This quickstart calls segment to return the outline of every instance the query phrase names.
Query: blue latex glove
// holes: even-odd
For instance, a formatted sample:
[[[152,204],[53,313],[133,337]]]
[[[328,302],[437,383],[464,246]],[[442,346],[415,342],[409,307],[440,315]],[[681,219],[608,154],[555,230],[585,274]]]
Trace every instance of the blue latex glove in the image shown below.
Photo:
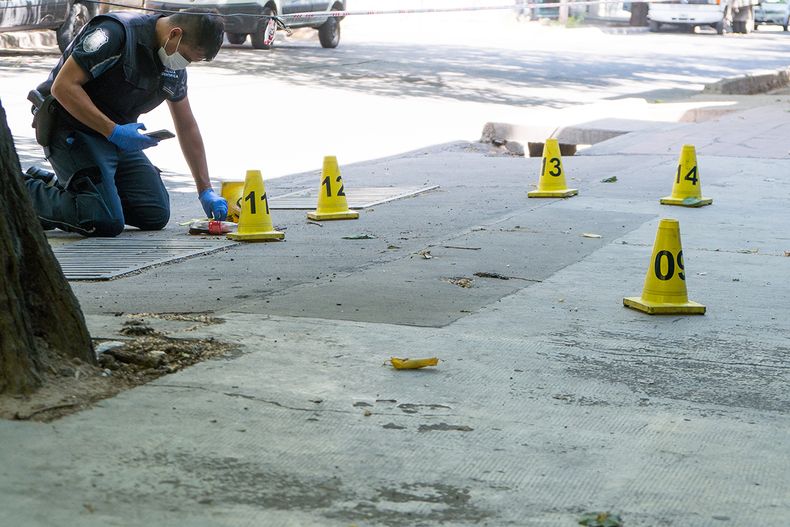
[[[111,134],[107,139],[122,150],[127,151],[139,151],[157,145],[159,141],[153,138],[144,135],[139,132],[140,129],[145,130],[145,126],[141,123],[128,123],[130,124],[120,125],[116,124]]]
[[[199,199],[207,217],[212,218],[215,220],[224,221],[226,220],[228,211],[228,205],[226,200],[215,193],[213,189],[206,189],[199,194]]]

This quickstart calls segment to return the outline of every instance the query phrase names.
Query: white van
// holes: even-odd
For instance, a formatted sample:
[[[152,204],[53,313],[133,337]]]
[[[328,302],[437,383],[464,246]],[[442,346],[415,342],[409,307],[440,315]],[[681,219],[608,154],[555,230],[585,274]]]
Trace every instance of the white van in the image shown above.
[[[231,44],[243,44],[249,34],[253,48],[258,49],[270,49],[273,36],[267,33],[268,15],[286,15],[312,12],[345,11],[346,0],[146,0],[145,8],[167,11],[177,11],[189,8],[197,8],[216,9],[220,14],[225,15],[225,23],[226,37]],[[322,48],[336,48],[340,40],[340,24],[342,17],[317,16],[308,18],[286,18],[285,22],[290,28],[311,27],[317,29]]]
[[[754,7],[759,4],[759,0],[680,0],[668,2],[654,3],[649,4],[648,20],[650,32],[658,32],[663,25],[679,26],[693,32],[695,27],[702,26],[709,26],[715,29],[719,35],[725,32],[748,33],[754,28]]]

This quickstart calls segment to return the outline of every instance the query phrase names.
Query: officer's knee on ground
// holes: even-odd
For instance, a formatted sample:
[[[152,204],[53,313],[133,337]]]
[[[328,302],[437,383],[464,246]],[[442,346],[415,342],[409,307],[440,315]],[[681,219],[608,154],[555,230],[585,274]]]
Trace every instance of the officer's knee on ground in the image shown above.
[[[88,235],[92,237],[116,237],[123,232],[125,226],[123,220],[113,219],[107,219],[105,220],[95,220],[93,221],[91,230]]]
[[[161,209],[155,213],[149,212],[146,217],[136,222],[135,226],[142,230],[146,231],[161,230],[165,228],[169,221],[170,217],[170,213],[169,209]]]

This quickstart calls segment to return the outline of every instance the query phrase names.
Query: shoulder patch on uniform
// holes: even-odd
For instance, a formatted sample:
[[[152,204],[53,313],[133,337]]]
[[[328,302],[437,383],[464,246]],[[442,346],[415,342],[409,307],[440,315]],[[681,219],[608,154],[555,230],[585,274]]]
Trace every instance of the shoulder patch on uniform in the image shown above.
[[[109,37],[107,33],[104,29],[100,28],[94,31],[85,37],[82,44],[83,50],[87,53],[93,53],[97,51],[109,41]]]

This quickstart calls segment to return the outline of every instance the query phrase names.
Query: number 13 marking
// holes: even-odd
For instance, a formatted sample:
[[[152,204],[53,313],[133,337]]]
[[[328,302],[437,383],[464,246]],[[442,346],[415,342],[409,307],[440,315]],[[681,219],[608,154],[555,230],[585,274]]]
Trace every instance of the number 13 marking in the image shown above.
[[[554,164],[554,168],[548,172],[550,176],[559,177],[562,173],[561,164],[561,160],[558,158],[551,158],[547,161]],[[542,172],[546,172],[546,166],[547,158],[543,157]]]

